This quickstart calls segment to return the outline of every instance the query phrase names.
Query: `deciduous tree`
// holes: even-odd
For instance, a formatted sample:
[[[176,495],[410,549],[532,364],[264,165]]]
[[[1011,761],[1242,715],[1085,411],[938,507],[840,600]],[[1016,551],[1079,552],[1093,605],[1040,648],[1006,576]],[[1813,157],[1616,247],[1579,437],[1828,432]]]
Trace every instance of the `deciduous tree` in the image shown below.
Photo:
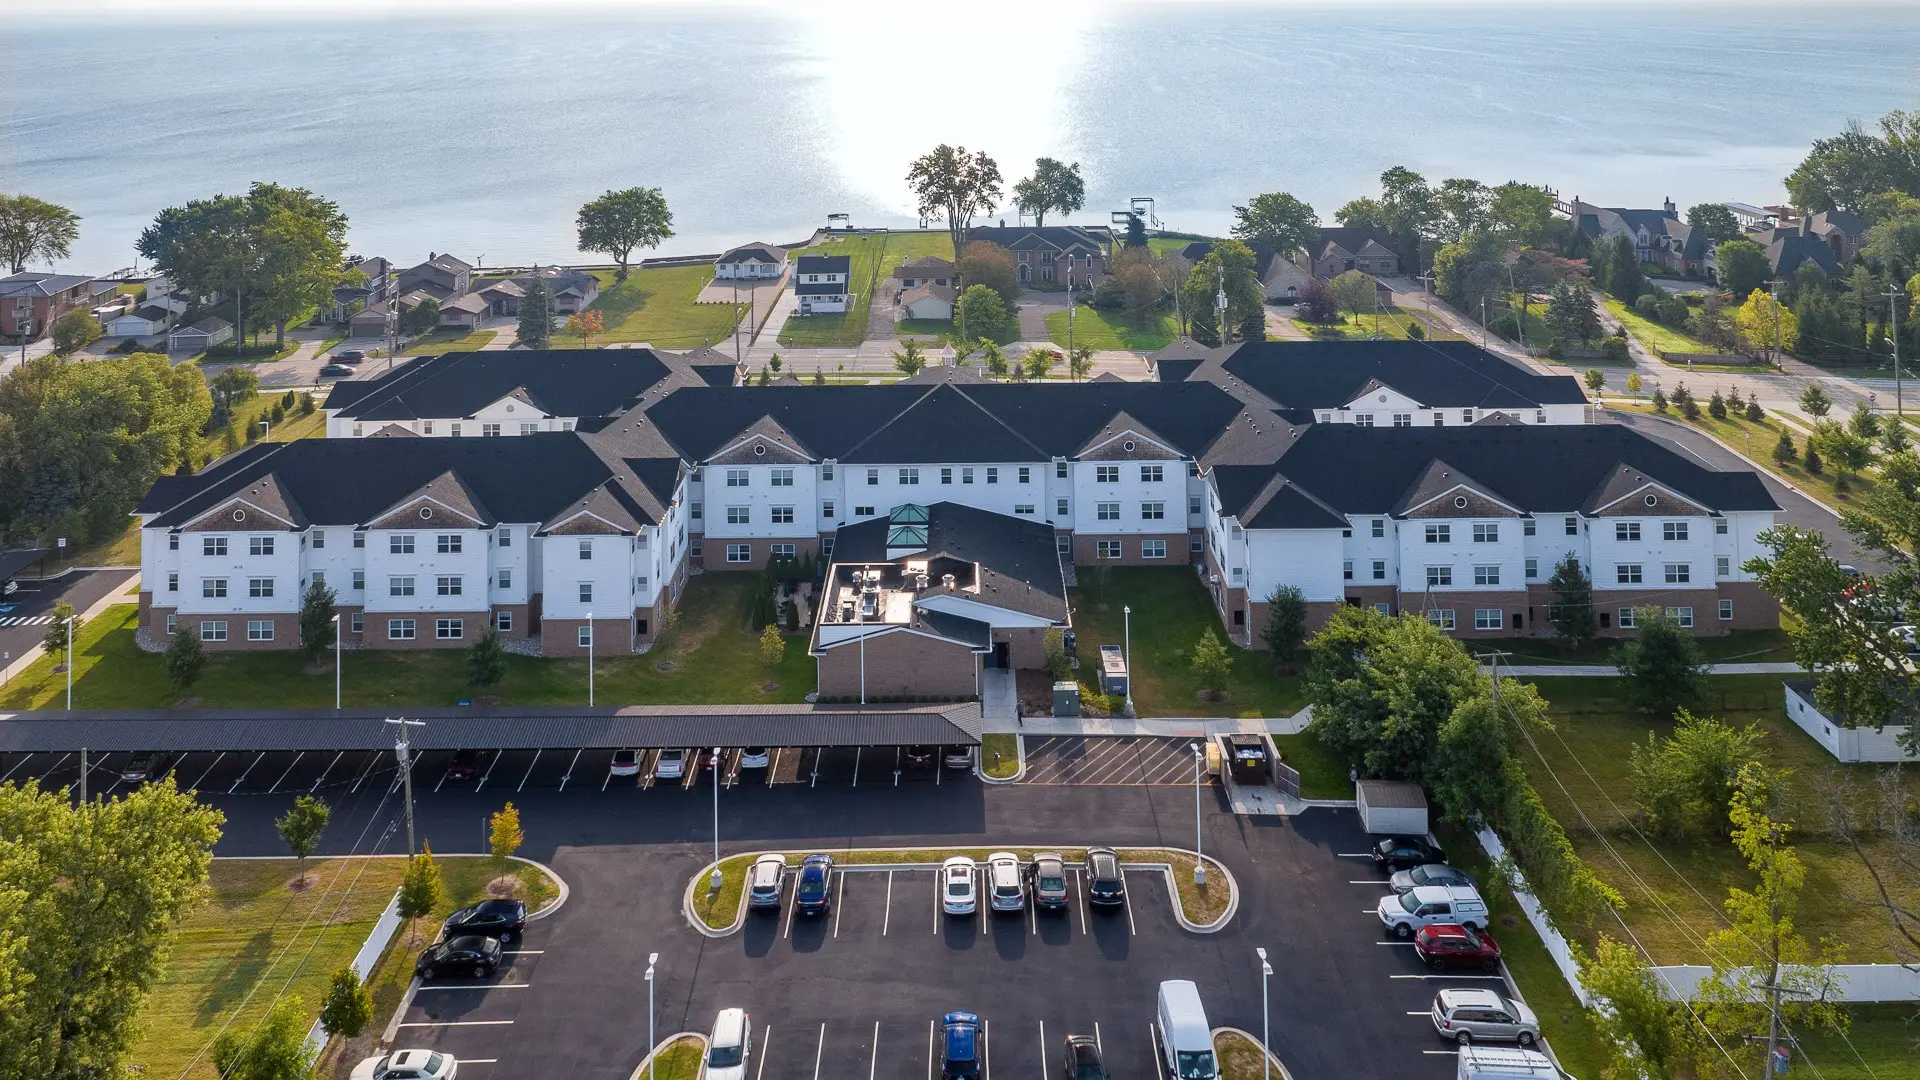
[[[787,643],[777,624],[770,621],[763,629],[759,638],[759,649],[762,661],[771,669],[777,669],[784,660],[787,648]]]
[[[1285,191],[1255,195],[1246,206],[1234,206],[1235,223],[1231,229],[1234,237],[1250,245],[1264,245],[1283,259],[1310,245],[1319,236],[1319,220],[1312,206]]]
[[[29,261],[51,262],[69,257],[72,242],[77,238],[80,216],[65,207],[27,195],[0,195],[0,259],[10,266],[10,273],[24,272]]]
[[[312,794],[303,794],[296,798],[292,807],[275,822],[276,829],[298,863],[303,863],[316,849],[330,821],[330,808],[324,800]]]
[[[1672,837],[1711,831],[1724,835],[1733,827],[1728,813],[1742,768],[1762,761],[1763,732],[1754,724],[1740,729],[1710,716],[1698,717],[1683,709],[1677,713],[1675,729],[1669,738],[1650,731],[1646,745],[1633,747],[1631,756],[1635,803],[1653,831]]]
[[[1692,228],[1703,232],[1708,240],[1716,244],[1742,238],[1743,232],[1732,210],[1722,203],[1703,203],[1692,206],[1686,213],[1686,223]]]
[[[1483,298],[1504,294],[1506,288],[1505,245],[1495,234],[1477,229],[1469,233],[1460,241],[1443,245],[1434,254],[1432,268],[1435,290],[1455,306],[1471,309],[1477,315]]]
[[[924,347],[917,340],[909,338],[903,341],[901,348],[893,351],[891,355],[896,369],[906,376],[913,377],[926,367],[926,359]]]
[[[1581,983],[1601,1006],[1587,1013],[1604,1038],[1612,1080],[1669,1080],[1680,1073],[1680,1065],[1687,1060],[1693,1038],[1686,1015],[1665,997],[1662,983],[1636,948],[1602,933],[1591,956],[1574,944]]]
[[[1227,645],[1209,628],[1193,649],[1191,667],[1200,680],[1203,692],[1212,697],[1222,695],[1234,659]]]
[[[996,162],[983,152],[969,152],[966,148],[942,144],[911,163],[906,180],[916,197],[918,211],[923,217],[943,219],[947,222],[954,251],[964,251],[972,217],[980,213],[990,213],[1002,195],[1002,178]]]
[[[467,679],[471,686],[483,688],[496,685],[505,677],[507,664],[506,653],[497,629],[490,623],[466,650],[464,659]]]
[[[1535,247],[1547,242],[1554,232],[1555,222],[1552,199],[1542,187],[1518,182],[1507,182],[1493,189],[1486,217],[1492,229],[1510,241],[1528,247]]]
[[[422,852],[410,858],[404,874],[397,902],[397,910],[400,917],[409,921],[410,937],[413,933],[413,921],[433,913],[443,899],[444,889],[440,872],[433,858],[430,844],[423,844]]]
[[[298,995],[289,995],[276,1001],[263,1019],[250,1027],[235,1026],[225,1030],[216,1038],[212,1055],[214,1067],[221,1080],[313,1080],[316,1053],[307,1045],[306,1037],[310,1024],[304,1003]]]
[[[598,310],[588,310],[572,313],[567,322],[567,332],[581,338],[583,345],[590,346],[592,337],[603,333],[605,329],[605,320],[604,313]]]
[[[993,290],[1010,311],[1017,303],[1021,289],[1012,255],[1004,248],[989,241],[976,241],[967,245],[956,262],[956,274],[965,287],[983,285]]]
[[[510,800],[489,818],[489,843],[491,856],[502,865],[517,853],[525,839],[518,810]]]
[[[617,264],[616,279],[624,281],[628,275],[632,250],[653,248],[674,235],[672,214],[660,188],[633,187],[621,190],[611,190],[582,206],[577,215],[577,246],[583,251],[609,254]]]
[[[1048,156],[1036,159],[1032,175],[1016,183],[1012,190],[1014,201],[1021,212],[1034,217],[1036,226],[1043,226],[1047,213],[1071,214],[1085,206],[1085,186],[1078,162],[1067,164]]]
[[[1749,348],[1755,351],[1765,350],[1771,355],[1794,350],[1798,341],[1798,322],[1792,311],[1787,309],[1766,292],[1755,288],[1734,316],[1735,324]]]
[[[1085,379],[1091,372],[1094,366],[1093,349],[1089,346],[1081,344],[1075,346],[1069,353],[1067,359],[1070,377],[1075,380]]]
[[[336,204],[306,189],[256,182],[248,194],[249,219],[258,253],[258,280],[254,284],[260,295],[259,310],[273,321],[277,347],[284,347],[286,327],[293,321],[304,318],[331,300],[331,290],[345,279],[345,239],[349,220]],[[242,334],[242,324],[236,321],[236,335]]]
[[[1312,323],[1329,324],[1339,321],[1339,302],[1332,289],[1326,282],[1316,278],[1312,280],[1303,288],[1295,308],[1300,318]]]
[[[351,1039],[358,1037],[372,1020],[374,1007],[371,991],[351,965],[343,965],[333,973],[319,1019],[322,1029],[329,1035]]]
[[[65,601],[58,601],[52,610],[52,620],[42,638],[42,647],[46,654],[54,658],[56,664],[64,664],[69,643],[73,641],[84,621],[75,617],[75,610],[71,604]]]
[[[1612,658],[1619,672],[1626,677],[1629,696],[1658,722],[1668,720],[1677,709],[1698,703],[1704,697],[1706,668],[1693,635],[1663,609],[1654,605],[1634,609],[1635,634],[1614,649]]]
[[[1340,307],[1356,321],[1362,313],[1374,310],[1377,302],[1377,287],[1373,278],[1369,275],[1356,270],[1342,272],[1331,280],[1330,287]]]
[[[51,329],[52,342],[56,353],[65,356],[75,352],[104,335],[98,319],[86,308],[74,308],[54,320]]]
[[[1460,704],[1487,690],[1486,676],[1460,647],[1418,614],[1392,618],[1369,609],[1341,605],[1310,642],[1311,656],[1305,679],[1307,695],[1315,711],[1310,729],[1342,760],[1356,762],[1363,776],[1431,782],[1440,728]]]
[[[1045,378],[1053,366],[1060,358],[1060,353],[1052,349],[1039,346],[1030,346],[1024,353],[1021,359],[1021,366],[1026,378],[1037,381]]]
[[[1461,239],[1470,231],[1488,228],[1492,194],[1485,184],[1469,178],[1450,178],[1443,181],[1439,189],[1433,193],[1433,202],[1436,213],[1434,231],[1435,238],[1447,242],[1455,242]]]
[[[1001,341],[1012,339],[1014,330],[1012,316],[999,294],[987,285],[969,285],[961,295],[956,312],[956,321],[965,336],[984,340]]]
[[[1920,111],[1895,110],[1879,120],[1877,132],[1870,132],[1852,120],[1838,136],[1816,140],[1807,156],[1784,181],[1792,202],[1812,212],[1840,209],[1858,213],[1865,212],[1874,196],[1891,190],[1920,197]]]
[[[1734,297],[1743,297],[1763,287],[1772,272],[1765,250],[1751,240],[1737,238],[1720,243],[1716,249],[1716,262],[1719,281]]]
[[[402,333],[412,336],[426,335],[438,327],[440,315],[440,304],[436,298],[429,296],[421,299],[401,314],[399,321],[399,328]]]

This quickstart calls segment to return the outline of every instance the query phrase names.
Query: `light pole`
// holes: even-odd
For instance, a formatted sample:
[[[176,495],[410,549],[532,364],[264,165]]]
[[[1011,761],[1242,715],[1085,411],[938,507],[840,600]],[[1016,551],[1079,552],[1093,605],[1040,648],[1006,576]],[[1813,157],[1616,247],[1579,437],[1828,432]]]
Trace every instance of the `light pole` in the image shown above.
[[[331,618],[336,636],[336,711],[341,710],[341,672],[343,656],[343,640],[340,616],[337,611]]]
[[[270,422],[265,420],[259,422],[263,430],[263,442],[271,442]]]
[[[65,637],[66,641],[66,711],[72,711],[73,681],[73,640],[75,631],[74,624],[77,617],[77,613],[65,619],[66,631]]]
[[[715,746],[713,760],[713,827],[714,865],[710,878],[710,890],[717,892],[721,886],[723,877],[720,865],[719,806],[718,799],[721,775],[722,759],[722,748]]]
[[[1132,680],[1130,645],[1130,605],[1123,605],[1123,643],[1125,659],[1127,670],[1126,713],[1131,718],[1134,713],[1134,704],[1131,692]]]
[[[424,721],[388,718],[384,722],[399,727],[396,745],[396,758],[402,771],[404,789],[409,859],[416,851],[415,842],[414,811],[411,779],[410,738],[409,728],[413,726],[425,726]]]
[[[649,1043],[648,1070],[649,1080],[653,1080],[655,1071],[654,1062],[654,1049],[656,1045],[654,1013],[654,976],[659,954],[655,952],[649,955],[645,978],[648,987],[649,1007]]]
[[[1194,879],[1196,886],[1205,885],[1205,871],[1202,854],[1202,826],[1201,781],[1204,764],[1204,757],[1200,743],[1189,744],[1194,756],[1196,769],[1195,776],[1196,836]]]
[[[587,631],[587,643],[589,650],[589,662],[588,666],[589,684],[589,706],[593,707],[595,703],[594,662],[594,644],[595,632],[592,612],[586,612]]]
[[[1272,968],[1267,958],[1267,950],[1263,947],[1257,947],[1256,953],[1260,963],[1262,978],[1262,1004],[1263,1016],[1262,1039],[1263,1061],[1263,1080],[1271,1080],[1271,1064],[1268,985],[1268,981],[1272,973]]]

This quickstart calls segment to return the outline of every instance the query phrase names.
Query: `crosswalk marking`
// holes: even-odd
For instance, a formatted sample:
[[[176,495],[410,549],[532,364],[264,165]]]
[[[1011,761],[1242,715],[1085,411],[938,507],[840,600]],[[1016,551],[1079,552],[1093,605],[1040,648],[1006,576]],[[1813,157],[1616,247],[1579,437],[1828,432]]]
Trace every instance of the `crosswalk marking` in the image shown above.
[[[36,616],[19,616],[4,618],[0,618],[0,627],[46,625],[52,623],[54,618],[51,614]]]

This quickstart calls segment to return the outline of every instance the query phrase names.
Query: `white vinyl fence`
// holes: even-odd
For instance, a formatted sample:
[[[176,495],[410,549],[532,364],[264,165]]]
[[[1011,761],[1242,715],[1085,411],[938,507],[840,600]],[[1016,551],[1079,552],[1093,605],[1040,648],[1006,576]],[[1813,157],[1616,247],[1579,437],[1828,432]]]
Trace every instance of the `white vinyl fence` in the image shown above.
[[[351,965],[363,982],[369,977],[373,968],[402,923],[398,908],[400,894],[397,889],[388,905],[374,925]],[[310,1030],[307,1039],[307,1045],[312,1052],[318,1053],[326,1044],[326,1036],[317,1020]]]

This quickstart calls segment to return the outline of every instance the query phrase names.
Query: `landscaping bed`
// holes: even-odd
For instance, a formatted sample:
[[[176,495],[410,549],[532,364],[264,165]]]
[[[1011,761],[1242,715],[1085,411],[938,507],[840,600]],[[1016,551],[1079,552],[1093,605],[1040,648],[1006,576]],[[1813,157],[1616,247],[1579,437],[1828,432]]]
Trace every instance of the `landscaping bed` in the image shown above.
[[[982,770],[988,777],[996,779],[1010,779],[1018,773],[1019,765],[1018,736],[1013,734],[988,734],[983,736],[980,748]]]

